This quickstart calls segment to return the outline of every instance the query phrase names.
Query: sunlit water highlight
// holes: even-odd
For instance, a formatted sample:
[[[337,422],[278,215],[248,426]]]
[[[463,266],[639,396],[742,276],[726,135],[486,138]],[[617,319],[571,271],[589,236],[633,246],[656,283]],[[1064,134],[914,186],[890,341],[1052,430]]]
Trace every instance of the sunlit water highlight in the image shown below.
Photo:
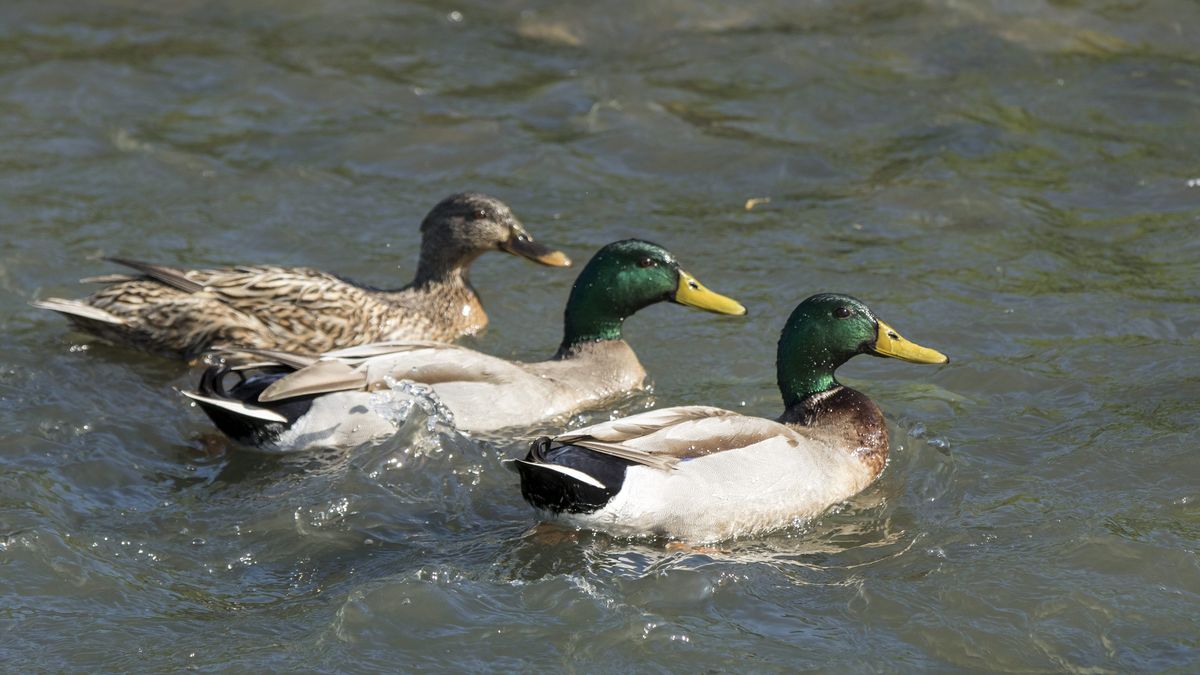
[[[525,2],[399,3],[374,0],[16,2],[0,3],[0,317],[6,337],[0,369],[0,657],[26,671],[535,669],[621,671],[948,670],[1195,671],[1200,664],[1200,469],[1197,460],[1200,215],[1200,8],[1194,3],[1015,2]],[[352,452],[269,458],[233,451],[175,389],[195,385],[189,368],[92,342],[26,302],[39,296],[84,294],[75,278],[113,271],[104,254],[183,264],[308,264],[380,285],[401,285],[413,271],[418,219],[442,196],[465,188],[493,193],[510,203],[534,235],[582,261],[605,242],[636,235],[665,244],[703,283],[748,305],[744,320],[658,305],[629,319],[627,335],[655,381],[655,404],[711,403],[766,416],[779,412],[772,359],[779,327],[799,299],[827,289],[859,296],[906,336],[952,355],[941,369],[858,358],[842,377],[880,402],[892,426],[894,457],[877,484],[812,523],[698,552],[539,525],[500,460],[524,452],[522,440],[462,437],[416,412],[389,441]],[[572,274],[489,254],[473,271],[493,324],[473,345],[502,356],[536,360],[553,352]],[[634,397],[615,412],[641,410],[650,399]]]

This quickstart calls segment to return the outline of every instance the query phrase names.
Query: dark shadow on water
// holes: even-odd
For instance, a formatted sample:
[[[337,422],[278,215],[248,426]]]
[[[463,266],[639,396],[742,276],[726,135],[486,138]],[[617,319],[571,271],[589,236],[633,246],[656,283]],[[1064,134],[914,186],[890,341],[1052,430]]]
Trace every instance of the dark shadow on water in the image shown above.
[[[347,468],[350,457],[345,451],[328,449],[289,455],[276,456],[235,448],[226,454],[227,459],[215,478],[214,482],[232,485],[274,481],[290,477],[326,475],[332,472],[339,472]]]
[[[532,581],[555,575],[596,575],[638,578],[674,569],[692,569],[711,564],[763,564],[779,569],[802,573],[809,569],[820,579],[841,577],[846,571],[908,554],[914,549],[918,536],[894,525],[879,501],[868,498],[836,506],[832,512],[808,523],[800,523],[765,534],[705,544],[690,544],[659,537],[621,538],[550,522],[539,523],[516,537],[500,543],[493,565],[493,572],[501,579],[508,581]]]

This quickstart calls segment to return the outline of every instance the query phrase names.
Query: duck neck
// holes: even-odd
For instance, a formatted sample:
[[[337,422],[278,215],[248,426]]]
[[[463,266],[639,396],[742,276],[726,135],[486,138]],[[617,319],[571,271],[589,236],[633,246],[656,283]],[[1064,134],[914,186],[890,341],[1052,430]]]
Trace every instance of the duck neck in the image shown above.
[[[423,288],[439,286],[470,286],[468,272],[470,264],[478,257],[479,253],[472,255],[463,254],[451,256],[443,252],[434,252],[428,251],[423,247],[415,277],[408,287],[413,288]]]
[[[412,282],[401,288],[387,292],[392,302],[406,304],[415,301],[421,303],[436,302],[454,306],[444,310],[456,315],[460,311],[458,304],[474,307],[480,304],[478,295],[470,281],[467,268],[457,268],[435,274],[426,274],[418,273]]]
[[[786,409],[800,404],[810,397],[817,396],[840,386],[832,370],[800,370],[796,369],[786,370],[781,367],[778,373],[778,383]]]
[[[435,324],[453,326],[455,331],[449,338],[476,332],[487,325],[488,320],[477,292],[470,282],[467,264],[446,264],[423,255],[414,280],[402,288],[389,293],[391,303],[434,317]]]
[[[829,351],[798,340],[789,340],[784,338],[780,340],[777,358],[777,381],[786,410],[802,404],[807,399],[817,396],[841,386],[835,376],[835,369],[848,359],[835,354]]]
[[[621,298],[613,297],[607,286],[587,281],[581,278],[574,285],[564,313],[564,335],[555,358],[565,358],[577,353],[580,346],[585,344],[621,340],[624,320],[641,308]]]
[[[811,426],[819,422],[824,412],[828,412],[830,403],[835,402],[841,393],[854,391],[834,381],[832,386],[800,396],[789,403],[785,403],[785,409],[779,420],[784,423],[800,426]]]
[[[564,321],[564,335],[555,358],[565,358],[577,353],[582,345],[621,340],[624,317],[616,313],[577,308],[573,312],[572,307],[568,305]]]

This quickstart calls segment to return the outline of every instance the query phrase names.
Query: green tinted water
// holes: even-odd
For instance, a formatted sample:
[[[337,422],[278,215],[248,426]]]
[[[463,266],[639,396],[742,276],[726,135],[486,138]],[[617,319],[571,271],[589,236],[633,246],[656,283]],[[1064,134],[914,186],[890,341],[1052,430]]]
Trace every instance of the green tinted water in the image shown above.
[[[0,656],[26,670],[312,670],[503,669],[652,670],[1195,670],[1200,663],[1198,486],[1200,131],[1200,9],[1192,2],[616,2],[569,5],[547,2],[384,3],[377,0],[17,2],[0,5],[0,314],[7,337],[0,365]],[[520,443],[471,441],[409,425],[393,441],[346,456],[319,454],[277,461],[227,451],[204,417],[171,389],[195,383],[187,367],[96,344],[25,302],[36,297],[83,294],[75,278],[114,271],[100,256],[117,254],[175,264],[305,263],[385,286],[410,278],[420,217],[443,195],[468,188],[508,201],[535,236],[582,261],[605,242],[636,235],[664,244],[708,287],[743,301],[751,313],[739,321],[660,304],[629,320],[626,333],[654,379],[656,404],[708,403],[771,416],[779,410],[772,359],[779,328],[795,303],[818,290],[855,294],[905,335],[953,357],[942,369],[858,358],[840,374],[879,402],[892,424],[893,460],[877,484],[810,525],[702,553],[540,528],[498,460],[524,451]],[[494,323],[477,345],[495,354],[536,359],[554,352],[572,274],[489,255],[472,272]]]

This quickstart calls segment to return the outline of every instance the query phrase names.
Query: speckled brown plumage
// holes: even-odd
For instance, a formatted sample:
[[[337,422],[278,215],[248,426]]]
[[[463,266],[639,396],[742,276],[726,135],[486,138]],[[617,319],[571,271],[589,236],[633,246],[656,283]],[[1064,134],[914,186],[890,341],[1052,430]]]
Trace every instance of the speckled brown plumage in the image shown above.
[[[64,313],[77,326],[104,339],[148,351],[191,357],[215,346],[245,347],[311,354],[383,340],[420,340],[449,341],[477,332],[487,325],[487,317],[467,274],[474,259],[488,250],[503,250],[549,265],[566,266],[569,258],[535,243],[505,204],[485,195],[466,193],[447,197],[430,212],[421,225],[422,243],[416,279],[406,287],[392,291],[374,289],[316,269],[263,266],[187,270],[114,259],[141,272],[143,276],[111,276],[101,279],[108,284],[83,301],[48,299],[34,304]]]
[[[873,479],[881,473],[887,461],[889,450],[889,440],[885,420],[879,407],[865,395],[849,387],[839,385],[831,389],[810,395],[784,412],[777,420],[804,434],[827,441],[837,447],[844,447],[868,467]]]

